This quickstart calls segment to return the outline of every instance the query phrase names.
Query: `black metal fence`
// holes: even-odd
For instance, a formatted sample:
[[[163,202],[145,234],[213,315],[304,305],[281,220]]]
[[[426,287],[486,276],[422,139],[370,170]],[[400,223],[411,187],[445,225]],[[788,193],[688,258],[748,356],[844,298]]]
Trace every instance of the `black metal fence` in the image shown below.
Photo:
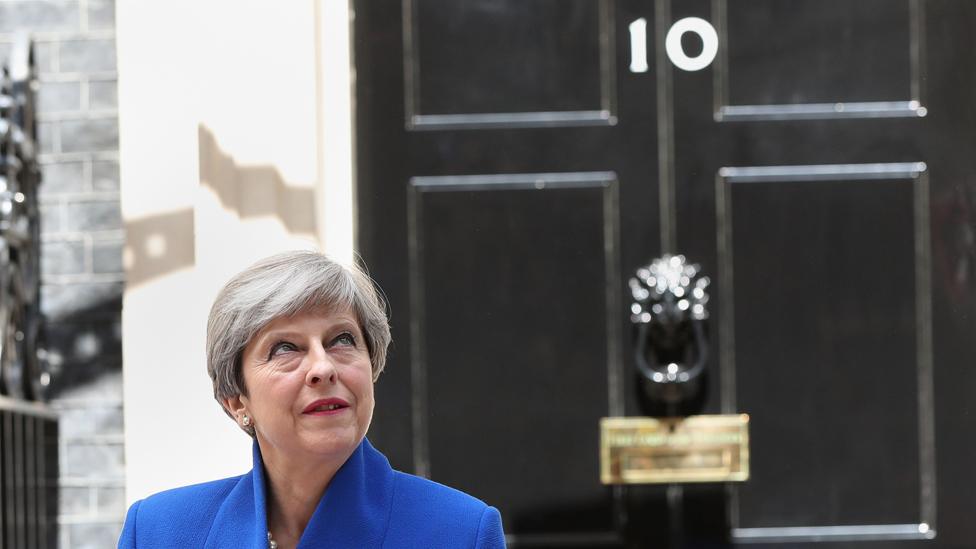
[[[41,178],[36,152],[35,96],[37,88],[32,43],[25,35],[16,40],[0,75],[0,548],[56,548],[58,540],[58,420],[56,414],[43,404],[44,390],[49,381],[44,352],[44,321],[40,308],[40,223],[37,190]]]
[[[58,423],[56,415],[39,404],[0,397],[0,547],[33,549],[37,548],[52,549],[57,547],[58,535],[57,515],[58,509]]]

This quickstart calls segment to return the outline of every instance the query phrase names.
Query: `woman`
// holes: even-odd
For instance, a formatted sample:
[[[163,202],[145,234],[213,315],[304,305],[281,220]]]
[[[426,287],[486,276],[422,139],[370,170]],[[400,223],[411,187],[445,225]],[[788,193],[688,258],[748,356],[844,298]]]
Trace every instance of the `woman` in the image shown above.
[[[374,407],[373,384],[384,367],[390,332],[384,307],[370,278],[314,252],[289,252],[265,259],[232,278],[219,294],[211,310],[207,330],[207,363],[217,401],[238,426],[253,438],[253,471],[242,476],[166,491],[134,503],[128,512],[118,547],[205,548],[490,548],[505,547],[498,510],[466,494],[427,480],[392,470],[387,460],[365,438]]]

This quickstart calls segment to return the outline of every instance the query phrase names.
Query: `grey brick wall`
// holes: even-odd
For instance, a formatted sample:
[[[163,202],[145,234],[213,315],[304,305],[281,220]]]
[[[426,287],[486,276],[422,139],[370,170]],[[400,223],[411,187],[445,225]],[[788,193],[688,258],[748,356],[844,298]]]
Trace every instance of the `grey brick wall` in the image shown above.
[[[93,382],[82,384],[62,392],[52,405],[60,414],[60,457],[61,479],[59,522],[61,548],[114,548],[125,513],[124,485],[124,450],[122,424],[121,375],[102,375]],[[92,332],[82,330],[80,334],[76,331],[74,353],[86,355],[97,354],[99,336]]]
[[[124,446],[122,426],[121,352],[120,312],[124,280],[121,253],[124,236],[119,208],[119,185],[114,0],[0,0],[0,60],[6,58],[14,32],[29,31],[35,40],[35,57],[40,76],[39,103],[40,160],[44,177],[41,188],[43,285],[42,305],[49,318],[48,338],[52,353],[52,407],[61,413],[61,457],[60,548],[69,549],[114,547],[124,516]]]

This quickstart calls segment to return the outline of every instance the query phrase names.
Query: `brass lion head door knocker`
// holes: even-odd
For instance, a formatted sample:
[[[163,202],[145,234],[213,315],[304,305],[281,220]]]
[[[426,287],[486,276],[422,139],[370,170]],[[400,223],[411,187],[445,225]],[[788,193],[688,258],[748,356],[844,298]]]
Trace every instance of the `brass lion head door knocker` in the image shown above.
[[[646,414],[654,416],[677,416],[698,412],[705,394],[706,366],[708,351],[707,310],[709,278],[701,275],[700,265],[688,263],[683,255],[665,255],[640,268],[629,281],[633,301],[631,305],[631,321],[634,327],[634,360],[636,368],[639,401]]]

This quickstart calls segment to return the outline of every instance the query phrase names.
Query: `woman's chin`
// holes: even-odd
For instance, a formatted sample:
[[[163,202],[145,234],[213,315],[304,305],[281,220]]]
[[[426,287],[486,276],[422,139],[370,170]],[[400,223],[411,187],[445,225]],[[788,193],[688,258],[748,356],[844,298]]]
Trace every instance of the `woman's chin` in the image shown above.
[[[301,446],[310,453],[325,456],[340,456],[344,459],[350,455],[363,439],[358,430],[350,427],[345,429],[333,428],[323,432],[314,432],[302,437]]]

